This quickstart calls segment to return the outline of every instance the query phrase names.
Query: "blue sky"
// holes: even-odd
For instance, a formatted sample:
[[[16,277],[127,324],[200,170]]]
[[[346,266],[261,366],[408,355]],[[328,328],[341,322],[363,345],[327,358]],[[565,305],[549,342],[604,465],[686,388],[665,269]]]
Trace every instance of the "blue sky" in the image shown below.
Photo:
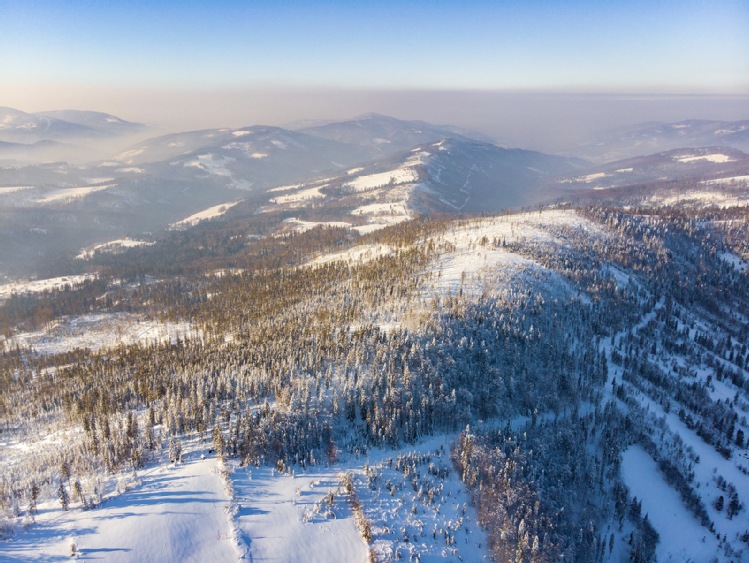
[[[670,116],[730,118],[742,113],[740,104],[749,99],[749,1],[537,1],[412,0],[348,1],[148,1],[0,0],[0,104],[28,111],[64,108],[105,110],[131,119],[182,127],[244,125],[256,122],[281,124],[295,119],[343,117],[366,111],[381,111],[408,117],[448,121],[462,110],[464,123],[479,125],[484,117],[461,101],[475,98],[440,97],[434,92],[575,93],[684,95],[729,94],[742,97],[721,114],[722,102],[704,101],[697,116],[693,104]],[[519,98],[513,98],[530,119],[536,111]],[[538,109],[549,102],[536,97]],[[657,105],[668,110],[670,101]],[[426,93],[421,99],[413,91]]]
[[[363,88],[488,89],[538,89],[616,91],[746,91],[749,87],[749,3],[724,1],[559,2],[399,1],[360,2],[302,1],[192,2],[100,2],[0,0],[0,50],[3,80],[15,83],[60,83],[211,88],[275,85]]]

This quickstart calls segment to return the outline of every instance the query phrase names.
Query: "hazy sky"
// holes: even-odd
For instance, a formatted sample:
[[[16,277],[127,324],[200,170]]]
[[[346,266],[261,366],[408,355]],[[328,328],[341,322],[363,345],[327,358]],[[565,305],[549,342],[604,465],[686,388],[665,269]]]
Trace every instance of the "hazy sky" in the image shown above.
[[[428,105],[442,93],[479,93],[500,92],[508,99],[520,100],[523,93],[705,94],[749,95],[749,1],[712,1],[522,1],[270,1],[68,1],[0,0],[0,104],[28,111],[69,108],[109,111],[127,119],[156,122],[169,127],[241,125],[250,122],[282,123],[303,117],[324,118],[371,110],[408,114],[438,113],[441,106]],[[450,113],[460,98],[453,96],[442,121],[449,121]]]

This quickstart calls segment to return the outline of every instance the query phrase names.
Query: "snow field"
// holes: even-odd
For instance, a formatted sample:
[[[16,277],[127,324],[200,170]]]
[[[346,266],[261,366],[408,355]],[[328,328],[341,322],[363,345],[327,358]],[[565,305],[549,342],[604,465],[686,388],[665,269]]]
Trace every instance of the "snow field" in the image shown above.
[[[703,181],[704,184],[709,185],[720,185],[724,184],[731,185],[742,185],[740,184],[746,185],[749,181],[749,175],[742,175],[740,176],[736,176]]]
[[[38,197],[35,201],[42,204],[61,202],[68,202],[77,199],[83,198],[93,193],[110,189],[117,186],[117,183],[97,186],[88,186],[69,188],[62,188],[51,191],[42,196]]]
[[[310,266],[314,267],[338,261],[362,263],[377,259],[382,256],[386,256],[391,254],[395,251],[391,246],[379,244],[369,244],[365,245],[360,245],[347,250],[335,253],[322,255],[308,262],[305,266]]]
[[[670,206],[672,205],[715,206],[721,208],[727,208],[737,206],[744,206],[749,205],[749,195],[745,194],[736,194],[713,190],[688,190],[683,193],[671,196],[657,195],[651,196],[647,201],[654,205]]]
[[[306,184],[295,184],[291,185],[286,185],[273,188],[266,190],[270,193],[271,192],[279,192],[291,190],[303,187]]]
[[[136,240],[128,238],[124,238],[106,242],[95,245],[87,249],[83,249],[76,257],[78,259],[87,259],[93,257],[96,252],[116,253],[118,250],[142,246],[150,246],[156,244],[152,242]]]
[[[486,535],[479,526],[468,494],[451,464],[446,436],[437,436],[415,446],[394,451],[373,450],[364,458],[344,460],[333,465],[310,467],[305,470],[295,466],[285,474],[268,467],[239,466],[237,461],[230,462],[232,486],[234,491],[233,509],[240,544],[245,544],[249,560],[347,562],[368,561],[370,550],[378,561],[391,561],[396,559],[428,561],[459,560],[476,562],[490,560]],[[370,535],[369,543],[362,538]]]
[[[438,236],[436,242],[444,249],[432,266],[432,277],[427,283],[427,293],[433,295],[455,294],[462,289],[466,295],[476,298],[485,292],[500,289],[516,276],[523,275],[530,281],[553,281],[555,285],[576,293],[572,286],[558,274],[527,258],[509,250],[503,245],[519,242],[526,244],[553,244],[563,248],[567,236],[578,232],[593,238],[606,236],[605,230],[570,210],[553,210],[540,213],[528,213],[471,221]]]
[[[286,195],[278,196],[270,199],[270,202],[279,205],[304,202],[314,199],[324,198],[326,196],[319,191],[326,186],[322,185],[298,191],[298,192]]]
[[[32,189],[34,189],[38,186],[6,186],[4,187],[0,187],[0,195],[4,195]]]
[[[361,192],[389,185],[399,185],[418,181],[418,173],[407,166],[387,172],[360,176],[343,185],[351,188],[356,192]]]
[[[65,276],[25,282],[15,282],[3,285],[0,285],[0,300],[9,298],[13,293],[19,294],[32,293],[36,293],[53,290],[58,290],[63,288],[67,285],[74,286],[96,278],[97,274],[82,274],[78,275]]]
[[[447,436],[436,436],[411,448],[404,448],[399,451],[371,451],[367,463],[360,469],[353,472],[355,489],[361,503],[363,516],[369,521],[372,537],[372,549],[378,561],[406,560],[426,562],[449,560],[470,562],[490,561],[487,536],[479,524],[469,496],[449,458],[450,447]]]
[[[283,222],[291,231],[300,232],[305,232],[318,226],[322,226],[346,228],[351,228],[351,223],[337,221],[323,222],[317,222],[305,221],[295,218],[288,218]],[[279,232],[278,235],[283,235],[283,232]]]
[[[230,209],[242,201],[241,199],[233,202],[229,202],[213,206],[170,225],[171,229],[187,228],[195,225],[203,221],[222,216]]]
[[[355,524],[350,504],[340,488],[339,467],[316,467],[290,474],[281,473],[270,467],[240,467],[232,461],[231,476],[235,503],[233,507],[239,542],[248,550],[244,557],[253,560],[299,561],[327,563],[332,562],[368,562],[368,549]],[[332,492],[332,502],[327,501]]]
[[[9,561],[46,560],[66,560],[71,558],[71,545],[75,545],[75,558],[85,560],[170,562],[175,561],[236,561],[240,556],[227,508],[231,502],[216,458],[202,459],[192,455],[180,464],[154,467],[139,474],[134,488],[108,499],[98,508],[86,511],[72,506],[67,513],[61,510],[57,501],[40,506],[37,523],[18,533],[16,537],[2,545],[2,559]]]
[[[700,161],[705,161],[715,163],[721,163],[734,162],[735,160],[727,155],[719,153],[712,153],[714,154],[698,155],[684,155],[675,157],[675,160],[679,162],[686,163]]]
[[[647,514],[650,521],[660,536],[656,551],[658,561],[710,561],[720,551],[715,538],[685,508],[678,493],[665,481],[651,457],[640,446],[632,446],[623,454],[621,468],[623,479],[630,490],[630,494],[642,502],[642,515]]]
[[[203,155],[198,155],[196,160],[188,161],[183,164],[184,167],[195,167],[212,175],[232,177],[231,171],[226,168],[227,164],[236,160],[236,159],[230,157],[211,154],[205,154]]]
[[[186,336],[195,336],[196,332],[189,322],[164,322],[153,320],[143,320],[140,316],[124,313],[95,314],[61,319],[38,331],[20,333],[8,338],[0,338],[0,351],[4,346],[10,349],[16,346],[33,348],[38,353],[52,355],[71,351],[77,348],[95,350],[110,348],[123,344],[128,345],[138,343],[175,341]]]

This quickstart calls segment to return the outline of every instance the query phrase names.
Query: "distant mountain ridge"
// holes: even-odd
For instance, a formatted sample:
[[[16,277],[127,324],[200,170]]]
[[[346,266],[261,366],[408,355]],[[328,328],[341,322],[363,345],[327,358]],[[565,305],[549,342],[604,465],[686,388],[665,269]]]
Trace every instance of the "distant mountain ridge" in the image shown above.
[[[749,151],[749,120],[728,121],[691,119],[672,123],[648,123],[620,128],[599,133],[589,143],[574,150],[575,155],[601,162],[609,162],[682,148],[693,148],[717,146],[731,147],[745,152]]]
[[[56,259],[79,255],[82,249],[127,237],[150,241],[166,235],[174,224],[211,230],[210,222],[231,222],[232,226],[261,237],[310,229],[317,225],[337,226],[364,234],[426,214],[487,213],[533,206],[549,201],[572,200],[595,191],[646,183],[656,192],[664,178],[695,183],[749,174],[749,156],[734,148],[711,147],[663,152],[595,166],[584,160],[495,145],[458,128],[369,114],[355,118],[292,130],[263,125],[182,132],[157,136],[132,144],[115,154],[84,161],[63,158],[90,149],[71,140],[7,141],[0,135],[0,204],[4,219],[0,224],[0,273],[32,272]],[[144,127],[101,112],[57,111],[28,114],[7,108],[0,110],[1,131],[63,132],[98,131],[130,131]],[[99,132],[92,146],[106,146],[106,134]],[[734,126],[731,133],[741,134],[741,126]],[[45,224],[43,233],[31,230]]]

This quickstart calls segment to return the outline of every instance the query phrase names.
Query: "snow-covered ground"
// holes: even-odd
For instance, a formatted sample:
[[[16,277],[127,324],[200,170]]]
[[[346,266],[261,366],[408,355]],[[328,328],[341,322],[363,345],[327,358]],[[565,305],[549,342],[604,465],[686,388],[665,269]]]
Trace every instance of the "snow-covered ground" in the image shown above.
[[[5,186],[0,188],[0,195],[12,194],[17,192],[24,191],[37,188],[35,186]]]
[[[22,347],[31,347],[37,352],[50,355],[71,351],[77,348],[96,350],[109,348],[122,344],[128,345],[140,342],[146,343],[171,341],[188,336],[194,336],[195,332],[189,322],[162,322],[154,320],[144,320],[139,316],[123,313],[114,314],[94,314],[58,319],[41,330],[17,334],[10,338],[0,337],[0,347],[14,348],[16,344]]]
[[[358,192],[365,191],[389,185],[397,185],[410,183],[418,181],[418,173],[411,168],[405,166],[391,171],[355,177],[357,178],[349,181],[344,185]]]
[[[213,206],[170,225],[170,228],[175,229],[185,228],[193,226],[203,221],[222,216],[230,209],[242,201],[241,199],[237,201],[229,202]]]
[[[667,483],[650,456],[640,446],[631,446],[623,455],[621,469],[623,478],[633,496],[642,502],[642,515],[648,514],[648,518],[660,537],[656,550],[658,561],[711,561],[720,551],[715,537],[704,528],[684,506],[677,492]]]
[[[372,450],[365,456],[350,456],[338,462],[305,467],[293,466],[282,473],[273,468],[241,465],[238,459],[228,460],[225,466],[194,441],[188,440],[182,463],[172,464],[157,461],[135,474],[128,472],[84,483],[84,492],[98,484],[105,497],[100,507],[85,511],[71,490],[70,511],[63,511],[57,499],[41,502],[34,523],[17,527],[12,537],[0,543],[0,561],[69,560],[73,544],[77,560],[103,559],[109,561],[235,561],[239,559],[338,563],[366,562],[373,553],[378,561],[406,560],[435,561],[490,561],[486,534],[479,526],[468,494],[449,458],[449,436],[437,436],[415,445],[396,450]],[[361,531],[366,526],[370,531],[369,543]]]
[[[59,188],[46,193],[38,197],[35,201],[42,204],[71,201],[85,197],[90,194],[110,189],[118,184],[108,184],[106,185],[88,186],[68,188]]]
[[[414,446],[395,451],[372,450],[367,456],[319,466],[282,473],[267,467],[240,466],[232,461],[231,479],[234,490],[234,508],[240,545],[245,544],[250,560],[345,562],[367,561],[371,550],[378,561],[404,560],[477,562],[490,560],[487,537],[479,526],[467,491],[450,463],[448,437],[438,436]],[[372,539],[370,546],[364,541],[356,523],[357,504],[370,527]],[[346,491],[344,474],[350,475],[352,490]]]
[[[292,475],[279,473],[270,467],[236,467],[231,474],[236,504],[236,521],[240,542],[246,546],[248,553],[246,557],[253,561],[273,560],[277,561],[334,562],[364,562],[368,560],[368,548],[356,527],[351,507],[339,490],[339,469],[335,467],[316,467]],[[330,490],[335,494],[331,506],[324,500]],[[322,509],[316,509],[316,505],[322,505]]]
[[[696,155],[684,155],[675,157],[675,160],[679,162],[686,163],[700,161],[705,161],[715,163],[721,163],[734,162],[735,160],[727,155],[720,153],[710,153],[712,154]]]
[[[726,192],[718,190],[689,190],[676,195],[653,195],[648,200],[650,204],[667,206],[674,205],[712,206],[724,208],[749,205],[749,194],[742,194]]]
[[[274,192],[280,192],[287,191],[300,188],[304,186],[306,184],[294,184],[292,185],[285,185],[272,188],[267,190],[269,193]]]
[[[304,221],[297,218],[289,218],[283,221],[285,227],[289,230],[297,232],[305,232],[319,226],[333,227],[350,228],[351,224],[347,222],[336,221],[320,222]],[[283,234],[283,230],[280,234]]]
[[[361,468],[354,471],[354,484],[362,505],[362,512],[370,523],[373,537],[372,548],[378,562],[397,560],[426,562],[449,561],[479,562],[492,560],[488,550],[488,539],[484,530],[480,527],[468,493],[449,459],[450,435],[434,437],[412,447],[406,447],[398,451],[372,451]]]
[[[376,244],[363,244],[347,250],[335,253],[322,255],[308,262],[305,266],[318,266],[338,261],[359,263],[366,262],[376,259],[382,256],[386,256],[394,252],[394,249],[388,245]]]
[[[527,282],[547,281],[559,288],[568,289],[576,294],[571,285],[558,274],[527,258],[508,250],[505,246],[517,242],[537,244],[553,244],[563,248],[565,237],[577,232],[596,238],[603,238],[607,233],[598,225],[594,224],[572,210],[551,210],[540,213],[531,212],[471,221],[445,232],[437,240],[445,249],[432,266],[432,275],[427,284],[427,293],[433,295],[455,294],[462,289],[465,296],[478,297],[486,291],[505,290],[513,286],[507,283],[522,274]]]
[[[0,285],[0,300],[6,299],[13,294],[37,293],[52,290],[62,289],[66,286],[74,286],[96,278],[96,274],[82,274],[78,275],[64,276],[59,277],[25,282],[16,282]]]
[[[576,182],[585,183],[590,183],[597,180],[610,176],[611,175],[603,172],[597,172],[599,173],[594,173],[569,179],[563,179],[558,183],[572,183]]]
[[[316,186],[311,188],[301,190],[294,193],[278,196],[270,199],[270,202],[279,205],[304,202],[315,199],[325,198],[325,194],[321,193],[320,190],[324,185],[320,186]]]
[[[158,465],[138,474],[139,485],[107,500],[98,508],[84,512],[77,503],[71,503],[71,510],[64,512],[57,501],[40,505],[36,523],[18,531],[15,537],[0,544],[0,558],[4,561],[55,561],[71,559],[71,546],[75,544],[75,558],[83,560],[171,562],[178,561],[236,561],[240,557],[228,508],[230,501],[216,458],[201,459],[194,454],[178,465]]]
[[[198,155],[196,159],[188,161],[183,164],[184,167],[193,167],[204,171],[212,175],[231,177],[232,173],[226,166],[227,164],[236,160],[236,159],[227,156],[211,154],[204,154],[202,155]]]
[[[739,176],[735,176],[703,181],[704,184],[709,185],[718,185],[725,184],[732,185],[737,184],[742,184],[744,185],[749,183],[749,175],[741,175]]]
[[[92,246],[82,250],[76,257],[78,259],[87,259],[93,257],[97,252],[106,253],[116,253],[124,249],[133,248],[133,247],[154,245],[156,243],[146,241],[136,240],[127,238],[109,241]]]

